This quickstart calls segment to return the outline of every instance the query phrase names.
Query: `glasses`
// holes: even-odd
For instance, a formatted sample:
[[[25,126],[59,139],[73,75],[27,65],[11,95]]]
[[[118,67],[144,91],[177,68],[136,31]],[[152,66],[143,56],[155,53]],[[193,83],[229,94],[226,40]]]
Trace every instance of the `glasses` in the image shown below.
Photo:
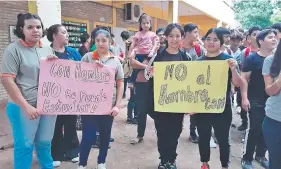
[[[209,43],[214,42],[212,43],[216,43],[220,41],[218,38],[213,39],[209,38],[206,38],[206,41]]]

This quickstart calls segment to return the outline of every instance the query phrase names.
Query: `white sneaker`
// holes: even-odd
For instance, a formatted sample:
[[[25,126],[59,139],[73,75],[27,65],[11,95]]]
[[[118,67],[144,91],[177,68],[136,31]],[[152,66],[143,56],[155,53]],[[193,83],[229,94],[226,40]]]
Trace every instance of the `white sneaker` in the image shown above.
[[[53,167],[55,168],[60,166],[61,165],[61,161],[53,161]]]
[[[71,161],[74,163],[79,162],[79,157],[75,157],[77,158],[73,158]]]
[[[86,167],[80,166],[79,165],[78,169],[86,169]]]
[[[98,164],[97,167],[97,169],[106,169],[105,164],[103,162],[102,164]]]
[[[211,136],[210,143],[210,148],[216,148],[217,147],[216,143],[215,143],[213,138]]]

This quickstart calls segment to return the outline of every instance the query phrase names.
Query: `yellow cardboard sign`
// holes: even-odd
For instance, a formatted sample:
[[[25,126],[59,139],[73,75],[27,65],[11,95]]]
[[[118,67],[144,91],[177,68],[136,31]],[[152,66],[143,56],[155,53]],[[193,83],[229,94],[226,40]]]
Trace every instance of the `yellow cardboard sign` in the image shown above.
[[[163,112],[180,113],[222,113],[224,109],[226,101],[226,95],[228,76],[228,71],[229,69],[227,61],[204,61],[184,62],[155,62],[154,65],[155,69],[154,78],[154,97],[155,111]]]

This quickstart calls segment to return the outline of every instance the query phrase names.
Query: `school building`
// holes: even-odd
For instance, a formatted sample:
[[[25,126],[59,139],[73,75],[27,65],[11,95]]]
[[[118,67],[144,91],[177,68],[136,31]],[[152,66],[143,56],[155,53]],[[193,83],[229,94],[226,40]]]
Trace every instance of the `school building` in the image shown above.
[[[121,39],[120,34],[124,29],[132,32],[136,32],[139,26],[137,22],[139,17],[142,13],[146,13],[152,17],[152,25],[154,32],[157,28],[166,27],[168,23],[177,22],[181,24],[194,23],[198,25],[200,30],[201,35],[205,34],[208,29],[212,27],[234,25],[234,12],[230,7],[227,0],[169,0],[154,0],[149,1],[139,0],[133,0],[129,1],[119,0],[108,1],[104,0],[92,0],[88,1],[80,0],[73,1],[53,0],[52,1],[38,0],[29,1],[25,0],[19,1],[0,1],[0,8],[1,13],[0,22],[0,62],[2,62],[2,58],[3,52],[7,45],[15,40],[17,38],[13,35],[12,31],[16,23],[17,14],[29,12],[37,14],[42,18],[45,28],[46,28],[53,24],[61,23],[65,25],[70,35],[70,46],[78,48],[80,44],[79,37],[82,32],[86,32],[90,33],[93,28],[101,26],[105,26],[109,28],[111,33],[115,34],[117,43],[123,43]],[[1,84],[0,86],[0,99],[6,99],[6,94]],[[43,43],[48,44],[49,42],[44,37]]]

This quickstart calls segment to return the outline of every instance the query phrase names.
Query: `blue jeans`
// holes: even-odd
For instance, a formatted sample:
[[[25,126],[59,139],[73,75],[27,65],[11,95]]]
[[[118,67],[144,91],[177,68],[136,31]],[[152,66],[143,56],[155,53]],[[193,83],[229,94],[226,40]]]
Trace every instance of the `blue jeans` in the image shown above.
[[[33,120],[29,120],[28,116],[22,111],[20,107],[13,103],[8,103],[6,109],[7,115],[11,124],[14,140],[14,169],[31,169],[33,152],[35,146],[36,153],[38,162],[40,169],[53,169],[53,160],[51,154],[51,141],[53,137],[54,129],[56,120],[56,116],[48,116],[40,115],[37,119]]]
[[[128,103],[127,110],[127,119],[130,119],[137,118],[138,115],[136,107],[136,98],[135,89],[133,88],[134,89],[130,89],[130,95],[131,95]],[[134,112],[134,117],[133,115]]]
[[[87,166],[88,157],[91,149],[92,144],[96,142],[96,136],[97,128],[99,129],[100,145],[99,147],[98,164],[105,163],[106,157],[107,157],[108,147],[110,142],[111,130],[113,121],[113,117],[108,115],[83,115],[82,117],[81,115],[82,125],[82,139],[80,145],[80,149],[79,166]]]
[[[265,141],[266,144],[268,149],[269,157],[269,169],[280,169],[281,167],[281,122],[274,120],[266,116],[263,122],[263,124],[262,128]]]

